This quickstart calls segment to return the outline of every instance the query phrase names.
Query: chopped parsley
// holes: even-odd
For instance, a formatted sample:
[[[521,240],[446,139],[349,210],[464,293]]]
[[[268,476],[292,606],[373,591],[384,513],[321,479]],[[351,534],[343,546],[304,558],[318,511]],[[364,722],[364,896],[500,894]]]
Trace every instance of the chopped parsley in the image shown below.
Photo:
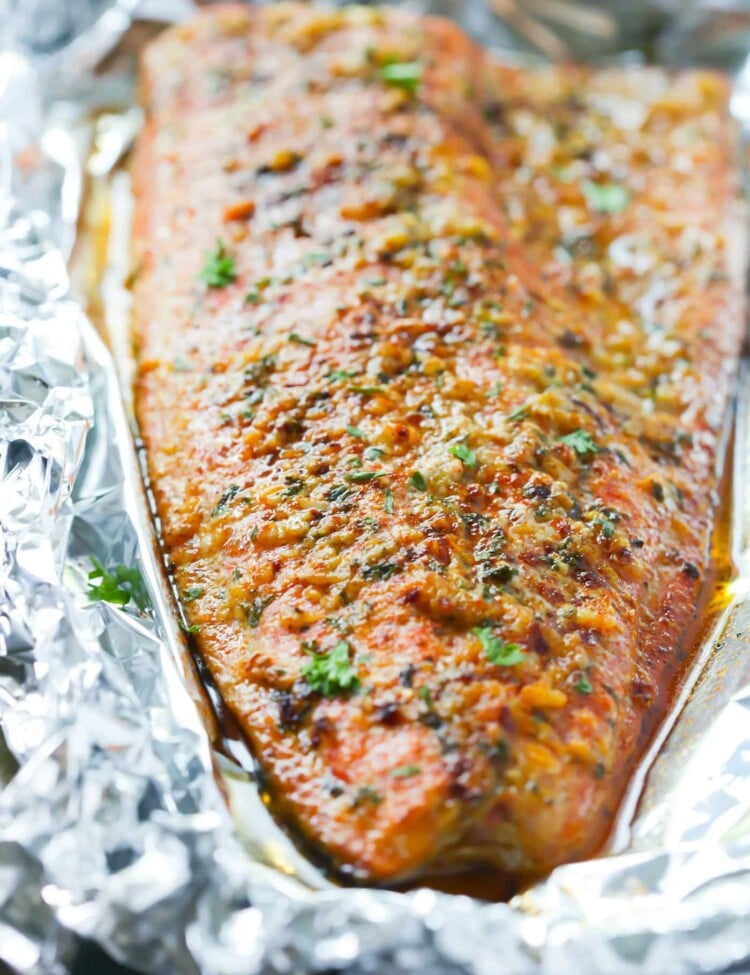
[[[285,477],[286,488],[282,492],[282,497],[293,497],[299,494],[304,490],[305,484],[304,480],[298,476],[289,476]]]
[[[414,471],[409,479],[409,485],[416,490],[423,493],[427,491],[427,485],[424,476],[418,471]]]
[[[223,493],[211,512],[212,516],[216,516],[226,511],[230,502],[235,498],[242,488],[237,484],[231,484]]]
[[[516,409],[508,415],[508,420],[512,422],[517,422],[527,418],[529,411],[529,407],[524,404]]]
[[[272,278],[267,277],[257,281],[253,287],[247,292],[244,299],[246,303],[251,304],[259,303],[262,299],[262,293],[272,282]]]
[[[192,602],[204,595],[205,591],[205,587],[201,586],[189,586],[184,589],[181,594],[183,602]]]
[[[504,666],[513,666],[524,661],[525,657],[517,643],[507,642],[500,637],[493,634],[492,627],[487,626],[473,628],[472,632],[479,638],[488,660],[495,665]]]
[[[464,444],[460,443],[449,446],[449,453],[461,461],[468,468],[473,469],[477,467],[478,462],[477,453]]]
[[[623,211],[630,201],[631,195],[629,190],[620,184],[612,183],[597,184],[586,180],[582,185],[582,190],[589,208],[597,212],[607,214],[615,214]]]
[[[88,574],[88,586],[87,597],[93,601],[102,601],[123,607],[133,600],[140,610],[145,610],[149,602],[148,595],[140,571],[136,568],[130,568],[121,564],[116,566],[111,570],[107,570],[96,557],[92,557],[93,568]]]
[[[391,772],[391,776],[395,778],[408,778],[413,777],[421,773],[422,770],[420,766],[411,764],[413,765],[405,765],[394,768]]]
[[[358,371],[356,370],[335,369],[329,371],[325,377],[330,382],[352,378],[358,375]]]
[[[344,480],[350,483],[365,483],[386,476],[386,472],[360,471],[355,471],[344,476]]]
[[[381,66],[380,73],[381,79],[391,86],[399,88],[411,94],[415,94],[421,80],[423,69],[421,64],[417,62],[391,62]]]
[[[289,335],[289,341],[294,343],[308,347],[315,347],[316,343],[312,340],[305,338],[294,332]]]
[[[360,428],[355,426],[347,425],[345,429],[347,433],[356,438],[365,438],[365,432]]]
[[[362,570],[362,578],[382,581],[402,572],[402,567],[392,562],[383,562],[365,566]]]
[[[329,653],[319,653],[303,644],[303,648],[312,658],[302,667],[301,675],[312,690],[326,697],[332,697],[353,691],[361,684],[350,663],[350,645],[346,640],[337,642]]]
[[[492,399],[497,398],[501,394],[503,387],[503,383],[498,381],[491,386],[487,392],[487,398]]]
[[[214,250],[207,254],[201,277],[210,288],[222,288],[232,283],[237,276],[234,258],[227,252],[222,241],[218,238]]]
[[[394,501],[392,492],[390,488],[386,487],[385,490],[385,497],[383,506],[386,513],[393,513],[394,509]]]
[[[338,502],[342,503],[347,500],[352,494],[352,490],[344,485],[334,485],[325,493],[325,499],[332,502]]]
[[[580,693],[588,695],[592,693],[592,686],[588,678],[585,674],[582,674],[574,685],[574,689]]]
[[[584,458],[592,455],[598,453],[600,449],[590,434],[583,429],[579,429],[559,438],[559,442],[572,448],[576,454]]]
[[[371,446],[365,450],[363,455],[364,459],[373,461],[382,458],[385,454],[385,450],[379,447]],[[350,434],[353,431],[349,430]]]
[[[383,795],[376,789],[370,785],[366,785],[358,788],[351,804],[351,808],[356,808],[365,803],[370,803],[376,806],[383,801]]]
[[[250,627],[255,628],[258,626],[263,612],[268,605],[272,601],[273,597],[257,597],[249,605],[245,607],[245,613],[247,622]]]
[[[180,628],[187,634],[196,634],[200,632],[200,626],[196,624],[188,625],[180,621]]]

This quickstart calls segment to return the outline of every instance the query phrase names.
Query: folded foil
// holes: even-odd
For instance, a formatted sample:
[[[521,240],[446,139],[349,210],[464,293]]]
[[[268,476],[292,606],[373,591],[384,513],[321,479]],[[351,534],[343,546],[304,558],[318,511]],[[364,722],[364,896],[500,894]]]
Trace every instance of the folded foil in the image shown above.
[[[54,2],[42,36],[30,28],[45,3],[0,4],[0,356],[0,721],[8,752],[0,757],[0,959],[18,973],[66,973],[74,934],[98,941],[112,956],[142,972],[217,975],[330,972],[449,975],[612,975],[750,971],[750,435],[748,382],[743,376],[735,435],[733,551],[737,572],[723,611],[683,693],[671,731],[663,731],[625,805],[610,854],[562,868],[506,905],[420,890],[407,894],[335,887],[308,864],[271,820],[246,765],[213,751],[205,706],[179,633],[154,549],[130,423],[110,353],[71,296],[66,268],[82,197],[84,160],[95,178],[108,175],[139,125],[130,98],[132,75],[101,74],[92,85],[90,69],[128,28],[131,4]],[[658,41],[666,58],[701,61],[730,50],[737,70],[739,25],[750,23],[748,12],[695,6]],[[515,4],[421,3],[447,13],[498,46],[508,46]],[[124,608],[88,598],[96,562],[112,571],[126,566],[133,596]],[[734,106],[742,122],[750,116],[750,69],[738,70]],[[712,47],[707,53],[690,24],[709,22]],[[92,131],[91,109],[106,103],[110,110]],[[127,99],[120,114],[110,112],[114,92]],[[167,17],[179,15],[189,4],[171,0]],[[650,17],[655,4],[626,4]],[[159,0],[149,0],[146,13],[160,17]],[[595,4],[600,16],[624,4]],[[523,5],[534,26],[535,3]]]

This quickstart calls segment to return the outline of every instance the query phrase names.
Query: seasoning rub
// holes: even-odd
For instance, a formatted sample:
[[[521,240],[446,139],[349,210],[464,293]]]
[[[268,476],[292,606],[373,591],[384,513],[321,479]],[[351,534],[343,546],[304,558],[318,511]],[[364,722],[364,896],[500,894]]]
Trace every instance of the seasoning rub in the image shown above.
[[[449,22],[367,7],[331,11],[284,3],[260,9],[220,5],[165,33],[146,50],[141,85],[148,122],[137,146],[134,310],[138,365],[136,401],[157,506],[187,620],[214,681],[254,747],[281,810],[334,864],[362,880],[388,882],[480,862],[510,874],[540,872],[598,849],[651,726],[664,713],[668,684],[707,569],[707,544],[715,519],[716,460],[741,338],[743,246],[724,81],[708,73],[669,74],[650,69],[524,71],[497,65]]]

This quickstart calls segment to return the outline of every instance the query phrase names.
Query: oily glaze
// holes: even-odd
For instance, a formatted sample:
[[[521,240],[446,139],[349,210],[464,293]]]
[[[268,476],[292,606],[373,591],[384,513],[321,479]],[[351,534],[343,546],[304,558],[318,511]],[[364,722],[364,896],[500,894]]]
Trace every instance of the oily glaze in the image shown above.
[[[136,405],[164,539],[200,653],[258,757],[280,811],[339,869],[370,882],[389,882],[481,862],[508,874],[534,874],[596,850],[605,835],[646,735],[660,715],[682,635],[694,617],[715,517],[716,462],[741,336],[743,244],[724,82],[713,75],[567,68],[532,73],[497,65],[448,21],[368,7],[325,12],[292,3],[259,10],[224,5],[164,34],[146,51],[141,81],[147,123],[136,150],[134,312],[138,366]]]

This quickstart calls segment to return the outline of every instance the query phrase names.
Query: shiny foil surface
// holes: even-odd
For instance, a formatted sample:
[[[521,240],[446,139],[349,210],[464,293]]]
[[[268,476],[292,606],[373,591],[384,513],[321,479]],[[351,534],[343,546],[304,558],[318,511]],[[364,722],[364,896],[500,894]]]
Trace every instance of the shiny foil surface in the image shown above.
[[[555,870],[548,879],[503,905],[422,890],[406,893],[336,887],[309,864],[271,820],[250,771],[212,749],[205,705],[178,627],[155,549],[126,402],[111,355],[71,294],[66,266],[74,243],[86,169],[92,178],[108,180],[139,126],[132,100],[132,73],[90,75],[103,56],[131,29],[130,2],[8,2],[0,4],[0,457],[0,721],[7,748],[0,758],[0,914],[0,960],[17,972],[65,975],[74,933],[95,940],[117,959],[152,975],[345,972],[378,975],[615,975],[750,971],[750,482],[746,475],[750,438],[747,372],[743,378],[734,440],[733,556],[738,573],[678,703],[676,718],[650,749],[648,778],[639,777],[625,802],[610,854]],[[750,117],[750,71],[741,68],[750,44],[750,10],[744,5],[695,4],[669,27],[670,3],[442,2],[410,5],[449,14],[496,46],[556,54],[534,40],[537,26],[572,49],[576,42],[548,21],[553,7],[577,27],[612,16],[612,47],[628,45],[639,14],[667,25],[655,45],[671,62],[730,63],[737,77],[734,105],[741,122]],[[130,597],[124,607],[89,598],[98,562],[110,572],[126,570]],[[187,2],[149,0],[136,15],[168,20],[190,11]],[[631,18],[624,34],[617,25],[625,6]]]

